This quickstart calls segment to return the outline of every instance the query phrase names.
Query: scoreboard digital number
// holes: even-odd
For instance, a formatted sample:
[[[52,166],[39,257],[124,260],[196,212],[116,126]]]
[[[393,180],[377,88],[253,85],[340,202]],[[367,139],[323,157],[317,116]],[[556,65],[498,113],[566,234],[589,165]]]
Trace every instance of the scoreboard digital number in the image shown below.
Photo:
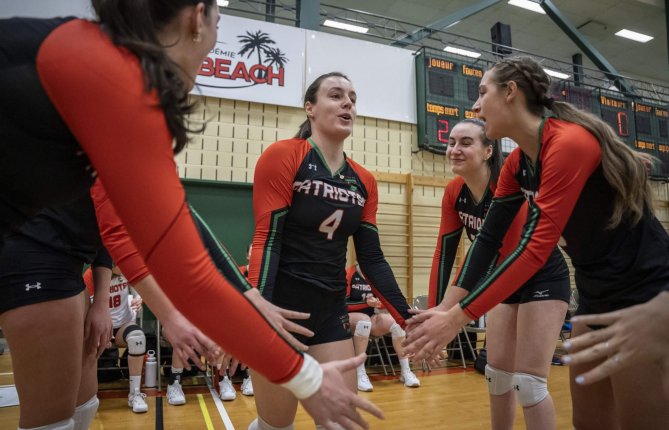
[[[631,102],[607,95],[602,92],[599,97],[601,118],[608,124],[621,139],[629,144],[633,143],[634,139],[633,120],[633,114],[631,108]]]
[[[442,151],[446,149],[450,132],[457,123],[464,119],[476,116],[471,108],[478,97],[479,83],[484,72],[484,68],[449,59],[426,55],[423,60],[417,60],[417,79],[419,83],[418,100],[419,118],[418,122],[419,134],[419,145]]]

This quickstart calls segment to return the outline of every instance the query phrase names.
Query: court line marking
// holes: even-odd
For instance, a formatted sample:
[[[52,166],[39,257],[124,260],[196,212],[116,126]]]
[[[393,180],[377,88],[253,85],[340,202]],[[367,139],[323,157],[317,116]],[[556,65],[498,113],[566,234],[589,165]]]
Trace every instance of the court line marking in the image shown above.
[[[206,425],[207,430],[214,430],[214,427],[209,414],[205,403],[202,394],[197,394],[197,396],[201,410],[202,414],[203,414]]]
[[[213,386],[211,379],[207,377],[205,379],[208,386],[214,402],[222,421],[224,424],[226,430],[235,430],[234,426],[231,421],[223,404]]]

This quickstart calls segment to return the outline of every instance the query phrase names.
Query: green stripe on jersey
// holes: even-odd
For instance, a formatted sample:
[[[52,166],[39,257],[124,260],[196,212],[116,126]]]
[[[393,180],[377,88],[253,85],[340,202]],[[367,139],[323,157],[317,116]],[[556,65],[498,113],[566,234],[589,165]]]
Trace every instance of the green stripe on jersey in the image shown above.
[[[258,285],[258,290],[262,293],[266,284],[270,268],[270,261],[275,240],[278,233],[278,224],[281,218],[285,216],[288,212],[288,208],[287,207],[272,213],[270,222],[271,226],[270,233],[266,242],[265,248],[262,258],[264,262],[263,266],[261,269],[261,273]]]
[[[502,261],[482,283],[464,299],[460,303],[463,309],[473,302],[479,296],[511,265],[514,263],[525,250],[533,235],[536,229],[541,211],[535,204],[528,207],[529,212],[528,221],[528,229],[527,234],[522,234],[520,242],[514,251]]]

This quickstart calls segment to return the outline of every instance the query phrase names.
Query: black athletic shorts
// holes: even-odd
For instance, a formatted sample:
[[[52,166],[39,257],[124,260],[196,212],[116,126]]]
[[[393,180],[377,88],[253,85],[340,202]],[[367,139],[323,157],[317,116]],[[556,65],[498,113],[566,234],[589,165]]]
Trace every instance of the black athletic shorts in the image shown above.
[[[313,337],[308,337],[292,333],[295,338],[306,345],[314,345],[333,342],[352,338],[347,308],[345,301],[345,290],[338,292],[330,291],[311,286],[307,286],[298,282],[289,282],[279,274],[273,293],[272,303],[283,308],[296,311],[310,313],[310,319],[293,321],[311,330],[315,333]]]
[[[543,278],[537,279],[532,278],[501,303],[507,304],[520,304],[537,301],[554,300],[561,300],[569,304],[571,295],[570,277],[566,276],[552,279]]]
[[[83,263],[81,259],[54,250],[46,246],[20,235],[11,235],[5,238],[4,246],[0,255],[0,313],[22,306],[48,301],[67,298],[77,295],[86,288],[82,278]]]

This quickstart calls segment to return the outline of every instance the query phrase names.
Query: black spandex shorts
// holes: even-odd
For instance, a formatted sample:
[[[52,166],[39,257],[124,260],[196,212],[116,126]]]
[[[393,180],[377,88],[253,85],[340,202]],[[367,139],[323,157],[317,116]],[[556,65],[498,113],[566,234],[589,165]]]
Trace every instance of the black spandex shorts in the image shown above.
[[[554,300],[561,300],[569,304],[571,294],[571,289],[569,277],[560,277],[553,279],[536,279],[532,278],[501,303],[508,304],[520,304],[537,301]]]
[[[0,255],[0,313],[19,307],[47,301],[69,298],[82,292],[86,288],[81,275],[83,266],[81,259],[64,254],[19,235],[11,235],[5,238],[4,246]]]
[[[279,275],[275,286],[272,301],[276,305],[286,309],[310,313],[310,318],[306,320],[293,320],[297,323],[311,330],[315,333],[313,337],[308,337],[293,333],[296,339],[307,345],[314,345],[333,342],[352,338],[347,308],[345,301],[345,291],[337,292],[329,291],[295,282],[282,282]]]

